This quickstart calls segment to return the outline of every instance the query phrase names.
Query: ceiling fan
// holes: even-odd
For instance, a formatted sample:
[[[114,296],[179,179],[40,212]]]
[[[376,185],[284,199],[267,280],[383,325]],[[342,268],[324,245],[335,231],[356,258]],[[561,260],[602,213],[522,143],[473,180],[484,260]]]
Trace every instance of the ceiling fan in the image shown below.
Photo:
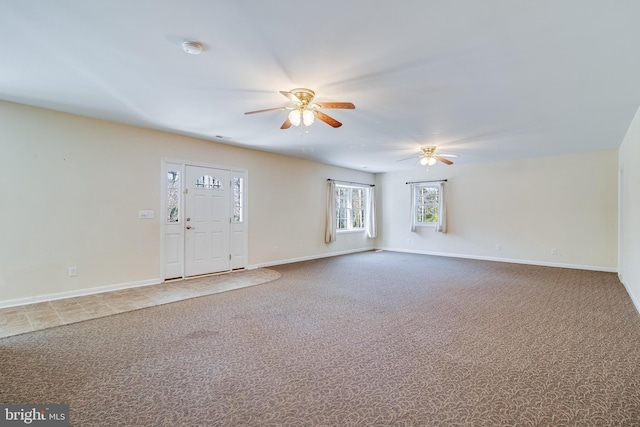
[[[459,156],[455,154],[435,153],[437,147],[433,146],[427,146],[421,148],[422,154],[399,160],[397,161],[403,161],[415,158],[419,158],[420,164],[424,166],[432,166],[438,161],[439,161],[447,165],[451,165],[454,163],[445,157],[456,158]]]
[[[288,116],[280,128],[285,129],[302,124],[309,126],[313,123],[315,118],[317,118],[335,128],[342,126],[342,123],[329,116],[321,111],[322,108],[331,109],[355,109],[354,103],[346,102],[311,103],[315,96],[315,92],[309,89],[303,88],[297,88],[289,91],[280,91],[280,93],[293,102],[293,106],[285,106],[247,112],[244,114],[252,114],[280,110],[286,110],[290,111]]]

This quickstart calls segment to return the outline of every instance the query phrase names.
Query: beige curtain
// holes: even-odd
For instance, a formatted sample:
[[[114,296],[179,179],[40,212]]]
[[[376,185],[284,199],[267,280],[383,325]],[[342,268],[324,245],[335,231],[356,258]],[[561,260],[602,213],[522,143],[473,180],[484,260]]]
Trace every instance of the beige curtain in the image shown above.
[[[335,201],[336,186],[334,181],[328,181],[327,195],[326,212],[325,237],[325,242],[328,243],[336,241],[336,225],[337,221],[336,216],[336,199]]]
[[[411,194],[410,203],[410,231],[415,233],[416,229],[416,184],[411,184],[410,189],[410,196]]]
[[[436,232],[446,233],[447,229],[446,216],[445,188],[445,183],[441,182],[439,185],[439,209],[438,222],[436,226]]]
[[[375,202],[375,191],[374,187],[369,187],[365,197],[367,197],[365,211],[365,220],[366,234],[368,238],[375,238],[377,235],[376,221]]]

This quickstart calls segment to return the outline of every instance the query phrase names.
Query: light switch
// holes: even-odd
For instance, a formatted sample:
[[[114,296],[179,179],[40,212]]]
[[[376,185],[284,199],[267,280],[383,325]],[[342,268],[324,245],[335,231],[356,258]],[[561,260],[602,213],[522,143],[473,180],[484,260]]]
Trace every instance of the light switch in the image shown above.
[[[150,219],[155,217],[155,213],[154,210],[139,210],[138,215],[139,218]]]

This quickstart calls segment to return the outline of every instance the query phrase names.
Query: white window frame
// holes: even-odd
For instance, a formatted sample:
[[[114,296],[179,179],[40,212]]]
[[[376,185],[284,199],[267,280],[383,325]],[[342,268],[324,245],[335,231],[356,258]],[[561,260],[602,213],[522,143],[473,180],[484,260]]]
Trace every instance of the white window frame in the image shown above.
[[[366,187],[354,185],[336,184],[335,196],[336,200],[336,221],[335,225],[337,234],[360,232],[365,232],[366,228],[365,220],[366,216],[366,203],[367,191]],[[354,189],[362,191],[362,227],[353,227],[353,191]],[[347,208],[340,208],[340,204],[338,200],[338,190],[345,189],[349,190],[349,194]],[[340,215],[339,211],[342,209],[347,209],[347,228],[339,228]]]
[[[415,222],[415,227],[426,227],[435,228],[438,223],[437,219],[429,222],[419,221],[419,214],[418,209],[422,206],[435,206],[438,211],[438,219],[442,214],[440,207],[441,206],[440,201],[441,196],[440,187],[438,184],[424,184],[420,185],[416,185],[413,199],[412,208],[414,212]],[[431,188],[436,190],[438,195],[437,199],[433,202],[423,204],[419,204],[420,192],[422,188]]]

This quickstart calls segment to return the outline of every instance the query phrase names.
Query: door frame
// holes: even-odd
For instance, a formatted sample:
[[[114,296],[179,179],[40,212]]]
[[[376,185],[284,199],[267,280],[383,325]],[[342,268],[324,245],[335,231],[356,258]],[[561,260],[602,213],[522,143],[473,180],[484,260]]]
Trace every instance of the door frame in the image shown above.
[[[242,259],[241,266],[231,267],[233,269],[246,269],[248,264],[248,170],[244,168],[232,167],[225,165],[221,165],[187,161],[167,158],[161,158],[160,193],[161,198],[160,221],[160,279],[164,282],[167,278],[167,243],[166,239],[168,227],[178,228],[179,242],[178,254],[179,266],[173,266],[173,272],[170,278],[186,278],[185,273],[185,223],[184,219],[185,199],[184,191],[186,187],[185,178],[186,166],[193,166],[226,170],[230,172],[232,178],[241,174],[244,179],[243,192],[243,215],[244,235],[242,239]],[[167,219],[167,174],[169,170],[177,170],[180,174],[179,207],[180,217],[178,224],[168,224]],[[230,214],[233,207],[233,191],[230,191]]]

